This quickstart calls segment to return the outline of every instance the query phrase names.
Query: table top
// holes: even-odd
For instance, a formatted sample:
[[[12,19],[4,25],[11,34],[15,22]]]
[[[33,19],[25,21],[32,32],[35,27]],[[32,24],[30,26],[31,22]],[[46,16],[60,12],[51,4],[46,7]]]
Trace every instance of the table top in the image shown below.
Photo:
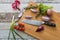
[[[30,35],[31,35],[39,39],[40,40],[60,40],[60,17],[59,19],[60,15],[55,12],[53,12],[53,17],[51,18],[55,21],[53,22],[56,23],[56,28],[51,27],[44,25],[42,26],[44,26],[44,30],[40,32],[36,32],[36,29],[39,27],[27,24],[25,24],[25,29],[26,27],[25,32],[28,33]],[[21,22],[21,20],[25,19],[25,16],[28,15],[33,16],[33,18],[31,19],[35,20],[39,20],[40,21],[41,20],[41,16],[36,19],[36,17],[35,19],[36,14],[31,12],[30,10],[25,10],[25,11],[22,17],[19,22]],[[33,5],[35,5],[34,3]]]

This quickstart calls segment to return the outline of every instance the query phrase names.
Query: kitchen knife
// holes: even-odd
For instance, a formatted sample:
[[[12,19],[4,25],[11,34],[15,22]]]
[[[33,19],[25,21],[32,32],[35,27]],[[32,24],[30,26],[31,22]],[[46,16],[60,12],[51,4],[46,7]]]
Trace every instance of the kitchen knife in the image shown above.
[[[35,20],[26,19],[22,20],[22,22],[33,25],[39,26],[43,24],[48,26],[55,27],[56,27],[56,24],[55,23],[47,22],[39,21]]]
[[[44,24],[44,22],[35,20],[24,19],[23,21],[22,19],[22,22],[33,25],[39,26],[43,24]]]

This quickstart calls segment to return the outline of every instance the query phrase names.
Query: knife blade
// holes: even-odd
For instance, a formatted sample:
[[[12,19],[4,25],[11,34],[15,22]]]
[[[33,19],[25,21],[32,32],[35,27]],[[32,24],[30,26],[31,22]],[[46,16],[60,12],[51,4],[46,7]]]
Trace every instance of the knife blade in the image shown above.
[[[34,20],[25,19],[21,21],[24,22],[24,23],[34,25],[39,26],[43,24],[44,24],[44,22],[35,20]]]

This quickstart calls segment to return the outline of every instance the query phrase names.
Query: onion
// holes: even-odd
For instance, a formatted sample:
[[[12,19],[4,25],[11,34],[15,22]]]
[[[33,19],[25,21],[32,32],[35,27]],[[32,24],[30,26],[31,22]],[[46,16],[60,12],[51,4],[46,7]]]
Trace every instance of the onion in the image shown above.
[[[33,9],[30,9],[32,12],[37,13],[37,10]]]
[[[45,21],[50,21],[50,18],[46,16],[42,16],[42,20]]]
[[[31,17],[33,16],[27,16],[24,18],[29,19],[33,18]]]
[[[39,26],[36,31],[37,32],[45,30],[44,29],[44,27],[43,26]]]
[[[47,12],[47,16],[52,16],[53,9],[52,11],[52,9],[48,9]]]

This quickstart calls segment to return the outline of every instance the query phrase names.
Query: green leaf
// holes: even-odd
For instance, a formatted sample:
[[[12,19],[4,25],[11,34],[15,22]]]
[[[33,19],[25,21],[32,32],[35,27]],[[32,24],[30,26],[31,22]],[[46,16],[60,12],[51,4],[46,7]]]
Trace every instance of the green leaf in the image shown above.
[[[13,36],[14,40],[16,40],[16,38],[13,32],[15,31],[12,31]]]
[[[10,30],[14,31],[12,30],[14,30],[14,26],[15,22],[13,21],[10,26]]]
[[[22,37],[14,30],[15,34],[21,38],[23,40],[25,39]]]
[[[10,39],[10,35],[11,31],[9,31],[8,38],[8,40]]]
[[[39,13],[34,17],[36,18],[40,16],[40,13]]]

